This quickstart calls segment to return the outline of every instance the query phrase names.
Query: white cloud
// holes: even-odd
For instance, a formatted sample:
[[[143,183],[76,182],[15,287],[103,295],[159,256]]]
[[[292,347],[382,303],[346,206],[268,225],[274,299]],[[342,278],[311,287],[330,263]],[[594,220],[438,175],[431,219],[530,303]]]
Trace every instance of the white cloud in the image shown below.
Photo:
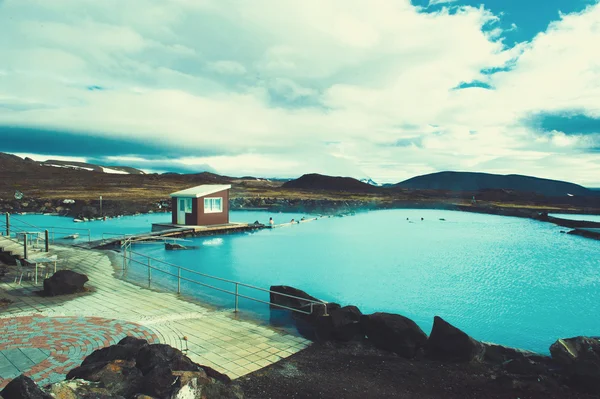
[[[429,2],[429,6],[437,5],[442,4],[452,3],[458,1],[456,0],[430,0]]]
[[[246,68],[241,64],[237,62],[231,61],[222,60],[220,61],[211,62],[207,65],[209,69],[221,74],[242,75],[246,73]]]
[[[76,157],[57,155],[45,155],[25,153],[16,153],[14,154],[22,158],[29,158],[33,160],[41,162],[49,160],[54,160],[74,162],[79,162],[86,163],[86,157]]]
[[[221,150],[224,156],[195,159],[228,174],[293,175],[311,171],[372,177],[377,181],[397,181],[418,174],[453,169],[512,172],[598,184],[600,165],[591,155],[573,157],[594,143],[587,138],[555,133],[542,134],[522,122],[528,115],[577,108],[589,116],[600,116],[600,67],[595,46],[600,40],[600,5],[590,6],[584,13],[565,15],[531,42],[508,48],[498,39],[504,33],[497,29],[484,32],[482,27],[499,19],[484,8],[458,7],[451,13],[445,8],[435,13],[422,13],[407,0],[340,1],[278,1],[256,0],[252,2],[171,0],[91,1],[7,0],[0,5],[0,36],[13,39],[0,41],[3,63],[0,75],[0,124],[25,125],[101,133],[112,137],[133,136],[155,141],[178,141],[190,148]],[[495,90],[476,88],[451,90],[462,82],[483,81]],[[516,59],[513,70],[484,76],[481,69],[501,67]],[[88,91],[88,86],[100,86],[109,90]],[[404,146],[395,144],[409,138],[414,143]]]

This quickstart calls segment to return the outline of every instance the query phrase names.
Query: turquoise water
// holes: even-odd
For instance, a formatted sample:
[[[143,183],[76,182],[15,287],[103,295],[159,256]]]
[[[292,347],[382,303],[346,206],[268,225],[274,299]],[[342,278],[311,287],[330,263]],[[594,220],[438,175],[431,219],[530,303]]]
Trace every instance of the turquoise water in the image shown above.
[[[323,299],[357,306],[365,313],[380,311],[399,313],[411,318],[429,333],[434,315],[439,315],[478,339],[545,353],[556,338],[580,335],[600,335],[600,242],[560,233],[561,227],[526,219],[436,210],[391,210],[364,213],[342,218],[326,218],[303,224],[252,233],[192,239],[188,244],[199,246],[195,251],[165,251],[163,245],[138,245],[136,251],[201,272],[266,288],[278,284],[292,285]],[[233,298],[184,281],[181,288],[184,294],[199,297],[232,307]],[[127,278],[143,282],[147,277],[147,268],[132,263]],[[175,290],[175,278],[153,272],[153,285],[160,283]],[[270,215],[264,212],[248,212],[244,221],[266,221]],[[267,308],[242,299],[240,307],[263,313]],[[158,215],[145,215],[127,221],[126,225],[153,219]],[[266,295],[240,287],[240,293],[266,299]],[[202,279],[206,282],[231,291],[232,285]],[[283,214],[280,221],[289,221],[289,215]]]
[[[79,233],[80,237],[77,241],[88,241],[88,229],[92,240],[107,238],[120,235],[150,232],[152,223],[171,223],[171,213],[153,213],[109,219],[105,221],[98,220],[78,223],[73,222],[73,218],[37,214],[21,215],[11,215],[11,226],[23,230],[36,230],[28,225],[44,228],[48,228],[53,232],[58,243],[63,236]],[[263,211],[230,211],[230,222],[237,222],[252,223],[256,221],[267,224],[270,216],[276,224],[289,222],[293,218],[298,219],[305,215],[296,213],[267,213]],[[64,243],[74,242],[71,240]]]
[[[549,214],[549,216],[571,220],[586,221],[600,222],[600,215],[578,214]]]

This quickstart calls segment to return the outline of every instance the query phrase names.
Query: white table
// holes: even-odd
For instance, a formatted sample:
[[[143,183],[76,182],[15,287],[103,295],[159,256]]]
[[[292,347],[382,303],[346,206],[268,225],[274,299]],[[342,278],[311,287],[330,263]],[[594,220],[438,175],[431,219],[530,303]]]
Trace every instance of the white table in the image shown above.
[[[56,272],[57,267],[57,263],[58,259],[56,254],[52,256],[48,257],[39,257],[31,259],[32,258],[25,259],[25,261],[29,264],[35,264],[35,283],[37,286],[38,278],[38,264],[53,263],[54,263],[54,272]]]

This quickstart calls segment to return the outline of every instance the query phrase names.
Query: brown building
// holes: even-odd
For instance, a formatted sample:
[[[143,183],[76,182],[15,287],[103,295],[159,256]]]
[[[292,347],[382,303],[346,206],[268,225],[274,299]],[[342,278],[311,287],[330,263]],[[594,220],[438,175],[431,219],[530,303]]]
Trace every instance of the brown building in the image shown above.
[[[200,226],[229,224],[229,193],[230,185],[201,185],[199,186],[187,189],[170,194],[172,201],[172,223],[177,225]]]

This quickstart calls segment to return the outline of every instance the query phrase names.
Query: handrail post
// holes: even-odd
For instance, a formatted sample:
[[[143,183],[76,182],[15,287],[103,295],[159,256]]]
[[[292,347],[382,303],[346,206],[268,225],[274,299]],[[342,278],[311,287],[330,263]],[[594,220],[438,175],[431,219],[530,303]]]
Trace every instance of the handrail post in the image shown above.
[[[88,231],[88,242],[91,242],[91,233],[89,228]]]
[[[238,311],[239,293],[239,286],[237,282],[235,284],[235,308],[234,312],[237,313]]]
[[[328,313],[327,309],[327,305],[328,304],[324,303],[324,315],[322,316],[329,316]]]
[[[9,238],[10,236],[10,213],[8,212],[6,212],[6,234]]]
[[[45,252],[49,252],[49,232],[46,228],[45,233]]]
[[[181,267],[178,267],[178,284],[177,293],[180,294],[181,292]]]
[[[24,259],[27,259],[27,254],[28,250],[27,239],[28,241],[27,233],[24,233]]]
[[[151,271],[151,261],[149,257],[148,259],[148,286],[150,289],[151,285],[152,276]]]

